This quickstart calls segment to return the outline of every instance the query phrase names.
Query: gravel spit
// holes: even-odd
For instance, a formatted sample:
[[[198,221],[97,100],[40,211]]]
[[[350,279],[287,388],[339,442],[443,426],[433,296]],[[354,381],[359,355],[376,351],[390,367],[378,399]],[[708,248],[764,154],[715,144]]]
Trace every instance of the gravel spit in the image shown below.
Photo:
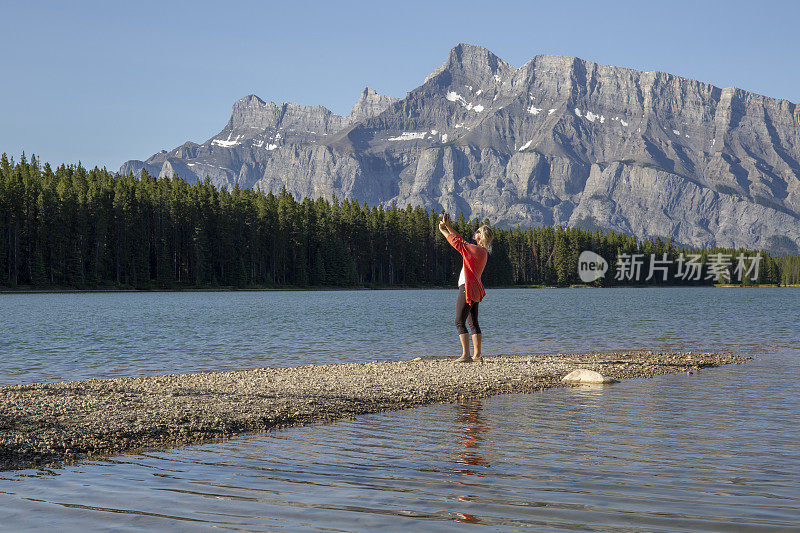
[[[0,470],[63,465],[77,460],[213,441],[244,433],[351,418],[359,414],[402,409],[432,403],[509,393],[527,393],[565,385],[559,379],[578,367],[593,370],[616,379],[651,377],[660,374],[695,371],[701,368],[741,362],[752,357],[723,352],[635,352],[537,354],[487,357],[482,363],[456,363],[450,359],[419,359],[404,361],[317,365],[287,368],[266,368],[228,372],[210,372],[0,387]]]

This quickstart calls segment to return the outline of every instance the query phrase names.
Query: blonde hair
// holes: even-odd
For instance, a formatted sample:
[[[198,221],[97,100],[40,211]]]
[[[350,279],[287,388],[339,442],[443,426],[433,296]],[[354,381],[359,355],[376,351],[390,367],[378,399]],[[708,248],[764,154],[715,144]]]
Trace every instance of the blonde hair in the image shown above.
[[[490,254],[492,250],[492,243],[494,236],[492,229],[487,225],[483,225],[477,230],[481,235],[482,239],[482,243],[478,243],[486,248]]]

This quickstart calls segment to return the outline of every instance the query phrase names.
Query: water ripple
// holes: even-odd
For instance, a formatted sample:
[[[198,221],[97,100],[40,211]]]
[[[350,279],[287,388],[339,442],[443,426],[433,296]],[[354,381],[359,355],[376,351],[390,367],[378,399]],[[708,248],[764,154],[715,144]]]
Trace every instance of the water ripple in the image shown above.
[[[783,292],[747,293],[750,305],[762,294],[756,319],[729,316],[727,325],[714,313],[684,318],[677,309],[706,309],[720,303],[730,306],[728,291],[697,293],[693,304],[684,292],[618,292],[604,297],[615,314],[645,294],[660,301],[662,321],[632,322],[626,333],[635,342],[683,343],[689,346],[725,342],[760,355],[750,363],[644,380],[628,380],[610,387],[583,387],[434,405],[400,412],[364,415],[352,420],[243,436],[219,443],[90,461],[61,469],[0,472],[0,517],[4,526],[14,530],[57,528],[62,531],[109,529],[129,530],[346,531],[448,531],[469,525],[488,530],[591,531],[795,531],[800,520],[800,445],[795,433],[800,420],[797,334],[798,302]],[[560,306],[563,324],[550,333],[554,343],[587,343],[594,337],[601,346],[618,342],[617,327],[600,316],[584,319],[578,331],[568,324],[573,303]],[[547,291],[529,291],[509,299],[511,310],[547,301]],[[592,298],[603,291],[572,291],[567,294],[590,295],[584,307],[595,308]],[[507,330],[524,329],[513,314],[508,315]],[[555,310],[544,322],[558,324]],[[539,320],[526,327],[541,329]],[[775,330],[786,336],[770,339]]]
[[[142,293],[0,294],[0,355],[0,385],[37,382],[299,365],[312,363],[407,359],[418,356],[455,355],[459,349],[451,317],[455,290],[400,290],[396,291],[295,291]],[[675,287],[590,290],[562,289],[492,289],[480,305],[486,354],[629,349],[701,349],[720,348],[770,351],[776,348],[800,349],[796,317],[800,315],[800,288],[719,289]]]

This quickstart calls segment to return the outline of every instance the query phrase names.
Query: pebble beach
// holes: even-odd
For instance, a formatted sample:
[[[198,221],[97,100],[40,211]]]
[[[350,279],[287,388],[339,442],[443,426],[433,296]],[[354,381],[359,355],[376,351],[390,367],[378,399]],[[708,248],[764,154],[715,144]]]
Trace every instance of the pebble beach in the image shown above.
[[[315,423],[324,423],[368,413],[409,408],[426,404],[510,393],[528,393],[565,385],[560,379],[575,369],[593,370],[618,380],[681,372],[695,372],[703,368],[742,363],[751,357],[727,352],[616,352],[607,353],[510,355],[489,357],[478,363],[456,363],[451,359],[431,359],[319,365],[285,368],[265,368],[228,372],[212,372],[20,385],[0,387],[0,470],[57,466],[85,459],[216,441],[242,434]]]

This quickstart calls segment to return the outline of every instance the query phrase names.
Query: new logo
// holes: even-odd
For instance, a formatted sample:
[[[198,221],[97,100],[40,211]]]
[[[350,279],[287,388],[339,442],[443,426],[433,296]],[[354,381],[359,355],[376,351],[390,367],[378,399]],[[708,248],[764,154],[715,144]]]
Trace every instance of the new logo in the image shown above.
[[[578,258],[578,273],[581,280],[586,283],[590,283],[604,276],[608,269],[608,264],[603,257],[591,251],[583,251]]]

